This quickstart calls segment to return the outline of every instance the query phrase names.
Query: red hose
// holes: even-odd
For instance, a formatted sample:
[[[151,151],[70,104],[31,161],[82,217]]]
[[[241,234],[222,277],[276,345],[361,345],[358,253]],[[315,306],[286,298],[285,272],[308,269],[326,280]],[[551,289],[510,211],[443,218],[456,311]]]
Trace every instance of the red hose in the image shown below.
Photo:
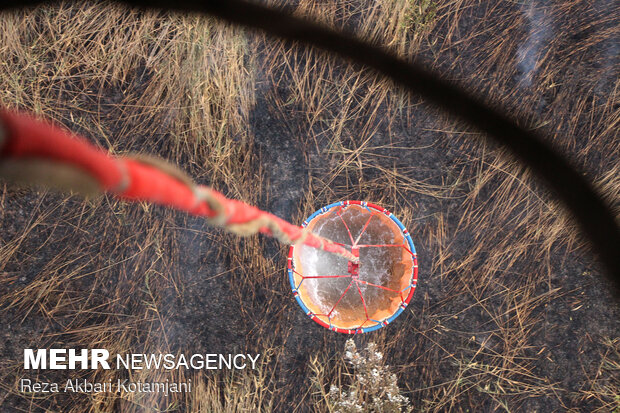
[[[192,214],[206,217],[212,224],[220,226],[239,235],[249,235],[259,232],[270,235],[287,244],[301,243],[340,255],[351,261],[357,262],[358,258],[341,246],[263,211],[239,201],[228,199],[213,189],[195,184],[179,170],[161,160],[152,159],[116,157],[89,144],[84,138],[73,135],[60,128],[22,113],[0,110],[0,166],[7,161],[15,161],[13,168],[23,168],[23,174],[28,175],[28,162],[44,161],[45,165],[52,168],[62,166],[69,167],[94,179],[101,191],[109,193],[120,199],[147,201],[185,211]],[[72,187],[72,182],[63,182],[63,186]]]

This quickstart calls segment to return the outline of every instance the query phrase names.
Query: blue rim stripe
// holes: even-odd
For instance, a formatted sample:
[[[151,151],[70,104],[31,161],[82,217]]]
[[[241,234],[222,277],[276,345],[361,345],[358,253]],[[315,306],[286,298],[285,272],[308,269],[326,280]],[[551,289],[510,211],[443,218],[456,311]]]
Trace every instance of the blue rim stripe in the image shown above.
[[[393,322],[409,305],[402,302],[397,311],[391,316],[383,320],[377,320],[371,319],[369,320],[378,324],[370,327],[346,329],[341,330],[347,330],[352,334],[372,332],[381,328]],[[382,211],[378,211],[383,213],[396,223],[399,228],[403,233],[413,257],[417,258],[417,253],[411,236],[407,229],[397,217],[389,211],[385,209]],[[333,208],[338,206],[342,206],[346,207],[352,205],[347,201],[339,201],[323,207],[316,211],[303,222],[302,227],[306,227],[310,224],[312,220],[318,216],[328,212]],[[299,293],[293,295],[298,303],[306,315],[312,319],[316,317],[303,302]],[[303,281],[295,288],[294,274],[292,269],[288,269],[289,280],[293,293],[297,292]],[[409,286],[405,288],[402,292],[417,287],[417,283],[413,279],[414,269],[412,266],[411,281]],[[372,212],[372,210],[368,207],[366,202],[362,202],[362,205],[358,205]],[[331,318],[328,317],[329,329],[335,328],[331,322]],[[294,259],[292,265],[294,268]]]

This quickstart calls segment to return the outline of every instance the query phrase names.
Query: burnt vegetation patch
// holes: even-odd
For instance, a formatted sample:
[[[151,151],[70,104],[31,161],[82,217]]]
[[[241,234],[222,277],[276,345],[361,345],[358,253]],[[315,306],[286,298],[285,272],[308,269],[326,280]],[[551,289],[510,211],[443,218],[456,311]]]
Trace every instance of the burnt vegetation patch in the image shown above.
[[[0,14],[0,105],[29,110],[53,119],[112,152],[155,154],[177,164],[200,182],[298,223],[319,207],[338,200],[361,199],[387,206],[408,227],[418,250],[421,280],[408,310],[387,328],[354,339],[360,348],[373,341],[397,377],[401,392],[417,411],[554,411],[612,411],[619,408],[618,306],[590,251],[565,213],[521,165],[489,145],[463,138],[470,130],[367,71],[326,54],[200,17],[142,11],[86,2]],[[155,408],[172,411],[269,410],[327,411],[330,405],[328,385],[351,373],[341,354],[347,337],[319,328],[298,309],[286,280],[285,248],[264,237],[238,239],[185,214],[145,204],[127,204],[105,197],[85,200],[77,196],[2,184],[0,192],[0,355],[0,406],[6,411],[138,411]],[[296,2],[296,13],[351,32],[407,56],[419,54],[434,67],[543,131],[588,175],[618,212],[619,200],[617,35],[606,1],[521,5],[513,3],[444,2],[400,0],[315,2]],[[22,348],[105,347],[112,353],[137,352],[150,353],[256,352],[263,354],[258,371],[234,373],[140,371],[142,380],[193,379],[194,392],[163,397],[109,394],[34,397],[17,392],[16,381],[27,374],[22,370]],[[112,370],[84,374],[100,381],[125,377]]]

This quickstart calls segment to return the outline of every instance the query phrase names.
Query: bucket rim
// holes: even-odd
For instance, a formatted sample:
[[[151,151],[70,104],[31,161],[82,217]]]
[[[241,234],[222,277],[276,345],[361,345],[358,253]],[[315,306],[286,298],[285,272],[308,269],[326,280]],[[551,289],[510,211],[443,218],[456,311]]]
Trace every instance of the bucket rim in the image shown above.
[[[400,229],[409,248],[413,262],[409,286],[402,291],[409,290],[406,298],[402,301],[396,312],[390,316],[382,320],[368,319],[376,324],[368,327],[348,328],[343,328],[335,326],[322,320],[305,305],[295,284],[293,255],[295,249],[295,245],[290,245],[287,261],[287,272],[291,288],[294,296],[297,302],[307,316],[318,324],[332,331],[347,334],[355,334],[366,333],[377,330],[393,322],[407,307],[412,298],[417,286],[418,276],[418,268],[417,255],[413,241],[409,232],[402,222],[393,214],[388,210],[376,204],[363,201],[349,200],[332,203],[317,210],[302,222],[302,228],[306,228],[314,219],[330,211],[336,207],[346,207],[352,205],[356,205],[366,209],[370,212],[377,212],[382,213],[393,221]]]

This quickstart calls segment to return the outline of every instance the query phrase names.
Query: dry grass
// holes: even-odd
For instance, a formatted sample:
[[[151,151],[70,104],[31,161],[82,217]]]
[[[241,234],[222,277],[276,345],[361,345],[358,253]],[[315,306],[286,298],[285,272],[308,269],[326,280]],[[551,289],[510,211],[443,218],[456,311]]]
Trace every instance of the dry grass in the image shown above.
[[[371,336],[397,371],[401,385],[416,410],[543,410],[579,407],[608,411],[618,407],[617,350],[612,309],[591,303],[609,296],[588,297],[582,283],[596,283],[590,255],[570,220],[522,166],[483,143],[472,143],[467,130],[372,74],[317,51],[269,39],[202,18],[142,12],[88,3],[3,14],[0,19],[0,105],[30,109],[60,122],[117,153],[132,151],[159,154],[181,165],[201,182],[211,184],[231,196],[266,207],[281,207],[288,218],[299,222],[320,206],[341,199],[363,199],[385,205],[407,225],[419,250],[422,282],[409,311],[395,324]],[[342,338],[308,324],[290,296],[283,275],[282,249],[264,238],[239,239],[205,227],[201,221],[145,204],[129,205],[106,198],[84,201],[76,197],[4,187],[0,194],[2,233],[0,237],[0,310],[7,329],[0,365],[0,403],[25,411],[44,409],[68,411],[248,411],[325,410],[321,394],[313,394],[311,374],[320,359],[323,383],[338,381],[345,370],[339,359]],[[561,36],[549,36],[531,85],[521,83],[515,55],[527,35],[522,10],[499,3],[482,10],[475,1],[435,2],[402,0],[317,2],[301,0],[296,13],[351,30],[404,56],[419,53],[439,70],[457,74],[459,80],[543,130],[596,181],[616,208],[620,207],[617,136],[620,113],[617,106],[618,81],[608,67],[590,68],[598,49],[616,33],[605,17],[594,16],[601,28],[592,35],[570,41]],[[222,351],[247,351],[265,354],[259,372],[190,375],[196,387],[190,395],[143,399],[130,395],[27,397],[16,392],[21,348],[53,346],[58,347],[104,347],[113,352],[200,352],[213,346]],[[554,5],[549,20],[565,24],[567,32],[580,32],[586,1]],[[559,330],[558,337],[579,336],[570,360],[547,329]],[[602,310],[609,319],[593,332],[591,322]],[[573,375],[589,380],[581,389],[563,378]],[[161,371],[142,371],[142,380],[161,379]],[[109,370],[92,378],[106,380],[119,373]],[[583,324],[568,331],[573,316]],[[191,378],[179,370],[170,379]],[[267,132],[255,130],[258,118]]]
[[[618,338],[613,339],[605,338],[602,343],[602,355],[600,363],[594,375],[589,378],[587,386],[582,392],[584,399],[595,399],[599,403],[596,410],[601,412],[605,411],[616,412],[620,411],[620,344]]]

